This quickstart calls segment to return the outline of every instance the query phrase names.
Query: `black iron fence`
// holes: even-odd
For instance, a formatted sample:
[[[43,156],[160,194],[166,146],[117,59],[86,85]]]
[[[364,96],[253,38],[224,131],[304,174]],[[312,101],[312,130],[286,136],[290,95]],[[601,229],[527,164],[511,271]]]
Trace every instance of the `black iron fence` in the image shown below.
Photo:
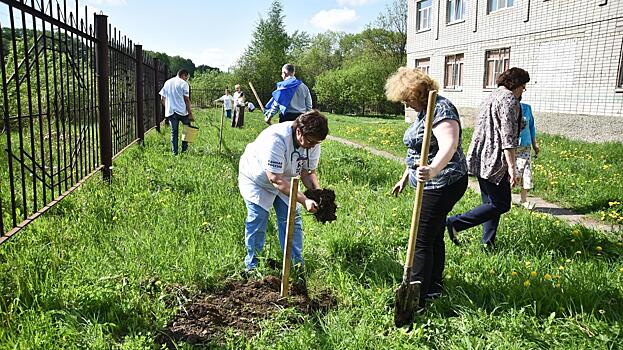
[[[168,74],[167,69],[158,60],[146,57],[140,45],[136,45],[107,23],[107,16],[95,14],[93,22],[88,22],[88,8],[80,9],[76,0],[75,9],[68,9],[66,0],[15,1],[0,0],[0,73],[2,88],[0,107],[3,116],[0,122],[0,245],[74,190],[95,173],[102,171],[105,180],[110,180],[113,158],[135,142],[142,140],[146,131],[159,125],[162,118],[159,90]]]

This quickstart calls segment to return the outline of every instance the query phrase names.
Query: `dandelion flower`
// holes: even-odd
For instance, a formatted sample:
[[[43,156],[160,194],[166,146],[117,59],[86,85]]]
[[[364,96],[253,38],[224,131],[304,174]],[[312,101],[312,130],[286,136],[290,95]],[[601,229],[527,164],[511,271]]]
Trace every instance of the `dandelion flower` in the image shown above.
[[[559,270],[561,270],[561,271],[565,269],[564,266],[559,266]]]
[[[600,252],[604,249],[600,246],[597,246],[596,249],[599,253]]]
[[[537,276],[537,272],[536,271],[532,271],[530,274],[531,277],[536,277]]]
[[[547,280],[551,280],[552,278],[552,276],[551,275],[547,273],[547,274],[544,275],[544,279]]]
[[[621,267],[620,269],[620,273],[621,271],[623,274],[623,267]]]
[[[519,274],[515,271],[513,271],[512,270],[511,275],[515,277],[516,276]],[[622,270],[623,272],[623,267]]]
[[[528,287],[532,284],[531,283],[529,280],[525,280],[527,281],[524,281],[523,285],[526,287]]]

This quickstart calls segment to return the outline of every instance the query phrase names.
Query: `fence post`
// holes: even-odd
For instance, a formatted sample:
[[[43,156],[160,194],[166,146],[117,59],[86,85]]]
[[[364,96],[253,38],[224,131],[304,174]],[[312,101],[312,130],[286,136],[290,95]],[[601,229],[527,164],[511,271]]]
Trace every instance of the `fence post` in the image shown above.
[[[140,144],[144,144],[145,125],[144,124],[144,77],[143,58],[143,54],[142,45],[135,45],[136,63],[136,124],[137,136],[139,140]]]
[[[159,93],[159,82],[158,84],[159,78],[160,62],[158,58],[154,58],[153,62],[154,66],[154,84],[155,102],[154,109],[156,125],[156,130],[161,133],[160,125],[161,121],[160,117],[161,105],[161,99]]]
[[[101,162],[103,166],[102,174],[105,181],[110,182],[112,173],[112,135],[109,102],[109,57],[107,16],[95,14],[95,30],[97,45],[95,58],[96,58],[97,85],[99,122],[100,150]]]

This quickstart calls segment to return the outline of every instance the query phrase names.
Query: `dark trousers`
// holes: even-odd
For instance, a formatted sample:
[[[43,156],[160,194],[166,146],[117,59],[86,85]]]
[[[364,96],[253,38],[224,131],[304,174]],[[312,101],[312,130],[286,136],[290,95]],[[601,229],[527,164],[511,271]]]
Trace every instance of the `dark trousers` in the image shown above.
[[[171,127],[171,137],[172,151],[174,155],[178,155],[178,145],[179,131],[180,127],[179,126],[180,122],[185,125],[190,125],[190,120],[188,116],[182,116],[176,113],[168,117],[169,122]],[[188,142],[182,140],[182,152],[186,151],[188,147]]]
[[[234,115],[232,119],[231,126],[232,127],[239,127],[237,128],[243,127],[244,123],[244,117],[245,107],[243,106],[236,106],[234,110]]]
[[[481,193],[482,203],[481,205],[466,212],[449,218],[449,219],[456,231],[460,231],[483,224],[483,228],[482,243],[492,247],[495,246],[495,240],[499,223],[500,216],[511,209],[511,188],[509,180],[505,177],[499,185],[482,178],[478,178]]]
[[[279,117],[279,123],[287,121],[293,121],[299,116],[304,113],[296,113],[288,112],[284,114],[286,115],[280,114]]]
[[[467,175],[450,185],[440,189],[424,190],[420,218],[413,263],[412,280],[417,280],[421,282],[421,290],[420,301],[423,306],[426,294],[441,292],[442,284],[442,276],[445,265],[445,245],[444,241],[445,225],[447,215],[461,198],[467,189],[468,178]]]

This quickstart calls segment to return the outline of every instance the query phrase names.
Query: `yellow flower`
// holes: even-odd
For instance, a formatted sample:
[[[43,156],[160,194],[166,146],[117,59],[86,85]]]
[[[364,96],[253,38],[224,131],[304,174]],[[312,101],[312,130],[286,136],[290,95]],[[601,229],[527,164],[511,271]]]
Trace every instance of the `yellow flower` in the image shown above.
[[[544,279],[547,280],[551,280],[552,278],[552,276],[551,275],[547,273],[547,274],[544,275]]]
[[[515,277],[516,276],[519,274],[515,271],[513,271],[512,270],[511,275]],[[623,272],[623,267],[622,270]]]
[[[558,282],[556,285],[556,288],[560,288],[561,286],[560,282],[559,284]]]
[[[527,281],[524,281],[523,285],[526,287],[528,287],[532,284],[531,283],[529,280],[525,280]]]
[[[561,271],[565,269],[564,266],[559,266],[559,270],[561,270]]]
[[[623,267],[621,267],[620,269],[620,273],[621,271],[623,274]]]
[[[599,253],[600,252],[603,250],[601,246],[597,246],[596,249]]]
[[[536,277],[537,276],[537,272],[536,271],[532,271],[530,274],[531,277]]]
[[[526,261],[525,264],[526,267],[530,267],[531,266],[531,262],[530,261]]]

